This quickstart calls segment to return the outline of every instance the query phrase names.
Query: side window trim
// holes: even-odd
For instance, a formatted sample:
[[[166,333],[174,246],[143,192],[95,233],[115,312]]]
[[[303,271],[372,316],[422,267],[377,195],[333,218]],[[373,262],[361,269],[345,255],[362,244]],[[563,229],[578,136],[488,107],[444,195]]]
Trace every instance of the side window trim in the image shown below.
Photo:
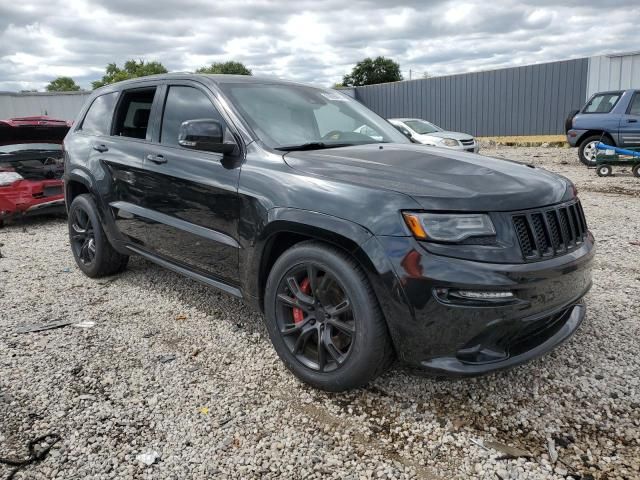
[[[161,125],[168,88],[166,82],[161,82],[157,87],[151,109],[151,121],[149,124],[148,140],[150,143],[159,144],[160,140]]]

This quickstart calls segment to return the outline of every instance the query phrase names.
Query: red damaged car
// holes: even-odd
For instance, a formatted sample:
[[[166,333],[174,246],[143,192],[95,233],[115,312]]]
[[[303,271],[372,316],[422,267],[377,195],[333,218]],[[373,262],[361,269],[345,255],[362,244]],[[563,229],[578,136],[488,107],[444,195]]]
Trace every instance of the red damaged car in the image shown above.
[[[70,126],[69,122],[51,119],[45,116],[35,116],[0,120],[0,225],[7,219],[20,216],[45,213],[64,212],[64,200],[62,176],[64,170],[62,148],[62,142]]]

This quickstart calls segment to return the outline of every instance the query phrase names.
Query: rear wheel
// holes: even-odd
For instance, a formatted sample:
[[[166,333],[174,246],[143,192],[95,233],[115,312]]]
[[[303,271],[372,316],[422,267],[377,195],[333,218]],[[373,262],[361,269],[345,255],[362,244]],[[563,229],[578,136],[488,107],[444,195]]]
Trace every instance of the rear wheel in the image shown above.
[[[265,311],[268,330],[275,349],[287,367],[301,380],[317,388],[332,391],[342,391],[364,385],[382,373],[391,362],[393,353],[385,322],[376,298],[365,274],[355,261],[339,250],[316,242],[304,242],[293,247],[278,258],[269,275],[265,293]]]
[[[601,139],[606,142],[609,141],[606,137],[604,138],[598,135],[594,136],[591,136],[582,141],[580,144],[578,152],[579,158],[582,163],[588,166],[596,166],[597,145]]]
[[[640,164],[638,164],[633,167],[632,172],[635,177],[640,178]]]
[[[93,278],[110,275],[124,270],[128,262],[128,256],[118,253],[109,242],[103,230],[97,214],[97,209],[93,198],[88,194],[83,194],[76,197],[71,204],[68,216],[69,236],[72,252],[77,265],[86,275]]]
[[[610,165],[604,164],[599,166],[598,166],[596,171],[598,176],[604,177],[611,176],[612,174],[612,168]]]

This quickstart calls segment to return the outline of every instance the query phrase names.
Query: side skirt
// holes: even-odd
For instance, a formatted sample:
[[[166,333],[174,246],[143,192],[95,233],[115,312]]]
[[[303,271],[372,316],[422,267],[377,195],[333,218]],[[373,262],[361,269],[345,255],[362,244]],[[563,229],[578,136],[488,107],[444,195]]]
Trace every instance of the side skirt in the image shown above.
[[[130,245],[126,245],[126,249],[147,259],[167,269],[175,272],[198,281],[204,284],[218,289],[239,298],[243,298],[243,295],[240,289],[216,279],[193,271],[184,267],[134,246]]]

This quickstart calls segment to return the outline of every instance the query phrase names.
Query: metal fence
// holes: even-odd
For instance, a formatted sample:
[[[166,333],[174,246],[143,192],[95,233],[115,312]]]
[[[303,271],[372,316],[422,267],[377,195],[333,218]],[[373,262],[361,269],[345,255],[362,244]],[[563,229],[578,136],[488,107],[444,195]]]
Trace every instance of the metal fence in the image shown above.
[[[571,60],[503,69],[367,86],[356,88],[356,98],[361,102],[385,118],[404,117],[422,118],[431,121],[448,130],[467,132],[479,136],[564,134],[564,121],[569,111],[580,108],[585,102],[587,84],[588,58]]]
[[[0,92],[0,119],[5,119],[18,117],[47,115],[51,118],[70,121],[74,119],[91,92],[8,92]]]

